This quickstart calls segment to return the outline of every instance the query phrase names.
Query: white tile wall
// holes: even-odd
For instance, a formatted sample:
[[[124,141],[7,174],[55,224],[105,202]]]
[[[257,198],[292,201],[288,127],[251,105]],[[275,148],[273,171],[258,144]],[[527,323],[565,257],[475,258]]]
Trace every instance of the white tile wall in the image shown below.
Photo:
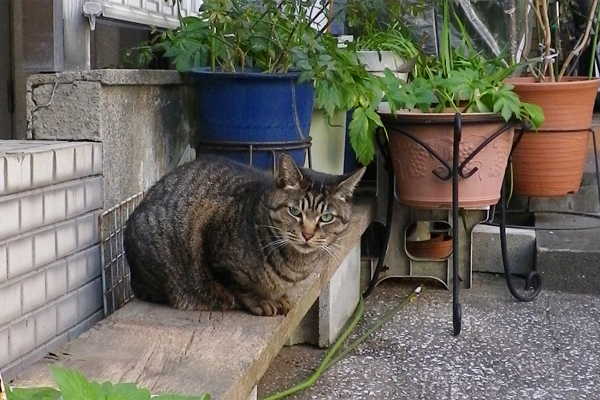
[[[0,368],[6,373],[13,375],[89,328],[103,317],[100,257],[98,241],[98,216],[103,206],[102,149],[101,143],[85,143],[0,141]]]
[[[26,232],[43,226],[43,211],[44,206],[43,201],[43,193],[39,190],[34,192],[27,192],[27,195],[20,196],[20,232]]]

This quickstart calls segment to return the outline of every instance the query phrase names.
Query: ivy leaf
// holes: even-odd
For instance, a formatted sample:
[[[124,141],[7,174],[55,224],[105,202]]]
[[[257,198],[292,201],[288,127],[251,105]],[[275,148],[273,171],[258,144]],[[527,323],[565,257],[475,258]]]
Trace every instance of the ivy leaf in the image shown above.
[[[62,398],[62,396],[60,392],[52,388],[45,387],[43,388],[9,388],[7,392],[7,400],[58,400]]]
[[[99,385],[96,387],[89,382],[81,373],[71,370],[66,369],[61,367],[53,366],[51,370],[58,387],[63,396],[64,400],[79,400],[83,399],[90,400],[103,400],[99,393]]]

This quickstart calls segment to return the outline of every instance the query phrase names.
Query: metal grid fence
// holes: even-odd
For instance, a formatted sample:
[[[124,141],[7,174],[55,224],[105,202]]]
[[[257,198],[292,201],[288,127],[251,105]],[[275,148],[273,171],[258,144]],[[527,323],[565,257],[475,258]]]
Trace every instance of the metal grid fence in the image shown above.
[[[139,204],[145,196],[146,191],[143,191],[130,197],[119,204],[105,211],[99,218],[101,256],[104,310],[105,317],[109,315],[125,305],[133,296],[130,284],[130,275],[129,266],[126,259],[123,244],[123,236],[126,222],[133,211]]]

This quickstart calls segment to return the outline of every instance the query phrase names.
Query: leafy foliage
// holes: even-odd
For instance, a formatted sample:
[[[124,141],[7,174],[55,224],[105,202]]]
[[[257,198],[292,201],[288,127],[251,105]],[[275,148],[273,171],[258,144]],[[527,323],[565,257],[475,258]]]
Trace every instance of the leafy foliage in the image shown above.
[[[134,384],[125,383],[113,385],[109,382],[101,384],[89,382],[81,373],[71,370],[59,367],[52,367],[52,373],[59,389],[58,391],[51,388],[20,388],[8,389],[7,396],[8,400],[96,400],[147,400],[151,399],[164,400],[210,400],[210,395],[207,393],[199,397],[194,397],[174,395],[169,394],[152,397],[149,391],[146,389],[137,388]]]

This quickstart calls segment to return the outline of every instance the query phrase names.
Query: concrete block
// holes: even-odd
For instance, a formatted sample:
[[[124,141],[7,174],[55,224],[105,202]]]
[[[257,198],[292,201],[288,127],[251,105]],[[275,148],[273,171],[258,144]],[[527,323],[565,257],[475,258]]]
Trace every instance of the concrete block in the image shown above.
[[[76,248],[77,232],[77,228],[76,221],[72,220],[56,225],[57,251],[57,258],[61,258],[71,254],[75,252]]]
[[[0,326],[13,320],[21,315],[21,282],[17,281],[8,285],[0,287],[0,299],[2,299],[2,305],[0,308]]]
[[[247,399],[248,400],[256,400],[258,399],[257,390],[257,386],[254,386],[253,390],[252,390]]]
[[[6,174],[6,162],[5,157],[0,157],[0,196],[5,194],[6,192],[6,182],[5,178]]]
[[[94,175],[98,175],[102,174],[102,160],[103,152],[102,154],[103,148],[102,143],[93,143],[93,173]]]
[[[75,149],[71,146],[60,148],[54,150],[54,162],[55,166],[54,181],[56,183],[65,182],[73,179],[75,174]]]
[[[6,193],[14,193],[30,189],[31,187],[31,154],[21,153],[23,154],[8,154],[3,157],[6,159]]]
[[[76,219],[77,229],[77,245],[79,249],[83,249],[91,246],[99,242],[98,231],[98,222],[95,213],[91,213]]]
[[[478,225],[473,230],[472,253],[472,265],[473,271],[479,272],[504,273],[504,267],[502,259],[500,240],[499,227],[484,225]],[[532,229],[506,228],[509,265],[512,273],[524,275],[533,269],[535,263],[536,241],[536,232]]]
[[[67,258],[67,288],[69,292],[81,286],[90,280],[87,269],[87,256],[86,252],[80,252],[76,254]]]
[[[75,177],[84,177],[89,176],[93,174],[93,143],[81,143],[74,147],[75,153]]]
[[[75,325],[79,322],[78,309],[78,292],[73,292],[68,295],[60,300],[56,303],[57,307],[57,332],[60,333],[64,332]]]
[[[5,243],[0,243],[0,284],[8,279],[7,262],[7,244]]]
[[[31,93],[31,100],[38,105],[49,105],[45,107],[36,107],[32,113],[30,124],[35,139],[66,140],[100,140],[100,104],[101,82],[75,81],[73,82],[50,83],[33,86]]]
[[[45,151],[33,152],[31,153],[32,161],[32,185],[34,188],[38,188],[51,185],[53,183],[55,167],[54,166],[54,152],[51,150],[43,150]]]
[[[51,304],[36,312],[34,316],[35,320],[35,343],[36,347],[40,346],[52,339],[57,335],[57,308],[56,304]]]
[[[18,234],[19,230],[19,199],[15,196],[8,196],[0,199],[0,240],[2,240]]]
[[[45,280],[46,274],[44,270],[42,270],[22,280],[22,314],[26,314],[43,305],[46,299],[46,284]]]
[[[8,328],[0,329],[0,370],[9,363],[9,335]]]
[[[9,328],[9,356],[11,362],[31,351],[35,348],[35,325],[33,317],[27,317],[13,324]]]
[[[20,232],[26,232],[43,226],[43,210],[44,212],[43,196],[43,192],[31,192],[20,196]]]
[[[56,188],[50,188],[43,191],[44,201],[44,224],[50,224],[62,221],[66,218],[66,192],[63,186]]]
[[[85,210],[85,183],[81,181],[74,184],[67,186],[66,190],[67,212],[67,218],[71,218],[78,215],[82,214]]]
[[[66,260],[62,260],[46,268],[46,291],[47,301],[50,301],[59,297],[67,293],[67,264]]]
[[[33,236],[29,235],[7,243],[8,251],[8,278],[10,279],[28,272],[34,269],[33,256]]]
[[[89,211],[104,208],[103,193],[103,177],[95,177],[85,181],[85,207],[86,211]]]
[[[34,239],[34,266],[37,268],[44,266],[56,260],[56,235],[54,227],[52,226],[44,230],[35,234]]]
[[[84,286],[77,291],[78,295],[79,313],[79,319],[81,320],[90,316],[103,308],[103,298],[101,278],[97,278]]]

